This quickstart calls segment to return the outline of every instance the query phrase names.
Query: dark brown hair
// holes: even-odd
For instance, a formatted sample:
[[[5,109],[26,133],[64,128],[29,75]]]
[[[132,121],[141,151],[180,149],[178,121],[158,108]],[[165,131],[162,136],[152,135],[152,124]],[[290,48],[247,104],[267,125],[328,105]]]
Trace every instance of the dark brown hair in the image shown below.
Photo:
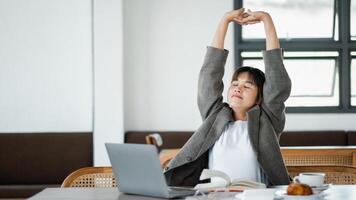
[[[242,73],[247,72],[252,78],[253,83],[256,84],[256,85],[258,89],[258,93],[257,104],[260,104],[263,98],[263,87],[265,80],[265,75],[262,71],[257,68],[245,66],[241,67],[239,67],[233,74],[231,82],[232,82],[238,79],[238,76]]]

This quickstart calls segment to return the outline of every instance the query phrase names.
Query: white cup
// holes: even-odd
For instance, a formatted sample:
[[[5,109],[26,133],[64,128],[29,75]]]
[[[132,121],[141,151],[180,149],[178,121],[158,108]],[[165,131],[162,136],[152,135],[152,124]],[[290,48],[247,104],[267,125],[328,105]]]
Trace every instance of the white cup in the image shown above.
[[[312,187],[316,187],[324,185],[325,173],[315,173],[312,172],[308,173],[300,173],[299,176],[294,177],[293,181],[301,183],[306,184]]]

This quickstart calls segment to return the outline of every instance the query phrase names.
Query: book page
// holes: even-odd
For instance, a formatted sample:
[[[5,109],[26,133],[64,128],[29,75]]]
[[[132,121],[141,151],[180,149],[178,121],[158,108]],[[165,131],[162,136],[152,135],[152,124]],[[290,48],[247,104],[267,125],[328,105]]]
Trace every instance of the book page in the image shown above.
[[[235,180],[231,182],[231,180],[229,176],[225,173],[221,171],[208,169],[204,169],[201,174],[200,179],[201,180],[203,180],[211,178],[220,178],[225,181],[219,182],[207,183],[197,184],[194,189],[205,190],[224,189],[242,190],[250,188],[266,188],[266,185],[263,183],[253,181],[245,180]]]
[[[263,183],[252,181],[246,180],[242,180],[240,181],[232,181],[231,185],[229,186],[243,186],[247,188],[266,188],[266,185]]]

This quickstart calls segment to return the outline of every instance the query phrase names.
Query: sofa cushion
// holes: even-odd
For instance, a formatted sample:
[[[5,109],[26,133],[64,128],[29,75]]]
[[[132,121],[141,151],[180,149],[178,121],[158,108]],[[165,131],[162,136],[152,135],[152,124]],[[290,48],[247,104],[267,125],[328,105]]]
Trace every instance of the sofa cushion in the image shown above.
[[[352,145],[350,146],[356,145],[356,131],[348,131],[347,133],[348,141],[348,145]]]
[[[289,131],[283,133],[280,138],[280,146],[341,146],[348,145],[347,139],[347,133],[343,131],[299,131],[291,132],[293,131]]]
[[[157,133],[161,135],[163,141],[163,145],[158,149],[171,149],[180,148],[186,143],[193,133],[192,131],[185,131],[187,132],[179,131],[129,131],[125,133],[125,143],[142,143],[142,144],[146,143],[145,137],[150,134]]]
[[[48,184],[61,184],[65,177],[75,170],[84,167],[93,166],[92,133],[1,133],[0,136],[0,185],[25,185]]]
[[[281,135],[280,142],[280,146],[337,146],[352,145],[356,145],[356,132],[351,132],[347,133],[344,131],[286,131]],[[156,133],[160,134],[163,140],[163,145],[158,149],[164,149],[181,148],[194,132],[176,132],[172,131],[168,132],[156,131],[128,131],[125,135],[125,143],[146,143],[145,138],[148,134]]]

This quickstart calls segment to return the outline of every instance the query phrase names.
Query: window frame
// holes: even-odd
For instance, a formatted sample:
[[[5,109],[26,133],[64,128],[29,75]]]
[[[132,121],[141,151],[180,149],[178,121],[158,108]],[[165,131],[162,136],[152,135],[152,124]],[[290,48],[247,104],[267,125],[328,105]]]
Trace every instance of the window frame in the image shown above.
[[[351,73],[352,64],[352,60],[355,60],[355,64],[356,62],[356,55],[351,55],[350,56],[350,75],[352,72]],[[350,98],[355,97],[356,97],[356,93],[355,95],[352,95],[352,93],[351,89],[352,89],[350,84]],[[350,76],[350,83],[352,81]],[[355,107],[356,107],[356,106],[352,106]],[[351,52],[349,53],[351,54]]]
[[[356,50],[356,41],[351,40],[350,24],[351,18],[351,0],[334,0],[334,17],[338,12],[338,40],[334,41],[335,28],[333,30],[333,34],[332,38],[304,38],[280,39],[281,48],[285,51],[334,51],[338,52],[337,61],[339,77],[339,106],[303,107],[286,107],[286,112],[289,113],[356,113],[356,106],[351,106],[351,58],[352,60],[351,52]],[[241,54],[243,52],[252,52],[261,51],[261,49],[265,49],[265,39],[242,39],[242,27],[235,23],[234,26],[234,56],[235,66],[241,66],[243,61]],[[238,9],[243,7],[243,0],[234,0],[233,5],[234,9]],[[335,19],[333,23],[335,25]]]

